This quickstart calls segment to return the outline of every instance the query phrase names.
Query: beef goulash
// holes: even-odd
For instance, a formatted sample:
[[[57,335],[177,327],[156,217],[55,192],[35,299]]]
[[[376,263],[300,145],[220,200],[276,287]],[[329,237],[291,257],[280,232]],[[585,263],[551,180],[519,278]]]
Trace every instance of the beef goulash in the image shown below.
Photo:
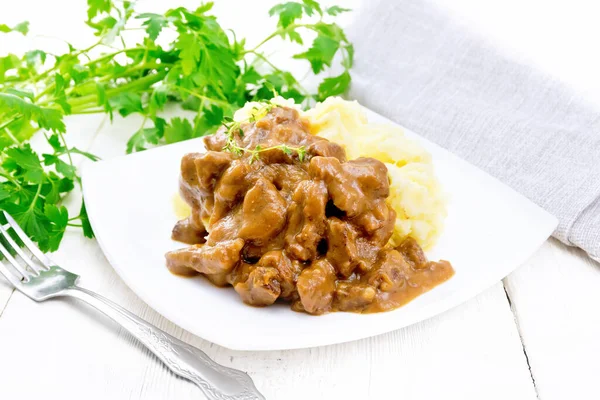
[[[394,228],[395,212],[386,202],[389,192],[388,171],[383,163],[373,158],[346,159],[345,150],[339,145],[309,133],[309,123],[293,108],[273,107],[259,120],[242,124],[232,132],[225,129],[205,138],[206,153],[188,153],[181,162],[180,193],[193,210],[189,217],[178,222],[172,233],[174,239],[192,245],[166,254],[167,265],[171,272],[181,275],[201,274],[217,286],[231,285],[246,304],[268,307],[279,299],[290,303],[293,310],[316,314],[338,311],[370,313],[395,309],[450,278],[454,272],[449,262],[429,262],[415,239],[407,238],[395,249],[388,243]]]

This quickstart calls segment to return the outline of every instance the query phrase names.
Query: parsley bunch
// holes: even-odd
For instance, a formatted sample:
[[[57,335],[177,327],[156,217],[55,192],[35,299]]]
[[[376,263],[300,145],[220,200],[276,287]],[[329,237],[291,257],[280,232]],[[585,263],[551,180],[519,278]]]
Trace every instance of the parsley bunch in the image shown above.
[[[174,8],[162,13],[136,13],[133,2],[117,0],[88,0],[87,23],[99,40],[87,48],[79,49],[69,44],[65,54],[53,54],[40,49],[28,51],[22,56],[11,54],[0,57],[0,208],[10,212],[42,250],[56,251],[67,226],[82,227],[85,236],[93,237],[83,202],[76,216],[71,216],[61,200],[81,182],[71,156],[75,153],[96,161],[96,156],[66,145],[64,117],[73,114],[106,113],[112,118],[115,113],[125,116],[139,113],[144,121],[127,142],[127,153],[166,143],[171,143],[212,133],[241,106],[248,101],[270,99],[273,91],[306,105],[333,95],[342,94],[349,85],[354,51],[344,32],[333,20],[337,15],[349,10],[337,6],[322,8],[316,0],[293,1],[277,5],[268,12],[278,20],[275,31],[256,46],[250,48],[232,32],[224,30],[211,13],[212,3],[206,3],[196,9]],[[314,75],[326,71],[338,59],[343,70],[339,76],[323,78],[316,93],[309,93],[291,73],[274,65],[262,50],[264,44],[277,37],[303,45],[309,32],[314,38],[306,51],[294,55],[295,59],[307,60]],[[194,119],[176,118],[167,120],[161,116],[166,103],[180,103],[182,108],[194,111]],[[52,152],[37,154],[27,142],[39,130],[43,131]],[[29,25],[24,22],[14,26],[0,24],[0,33],[28,35]],[[127,31],[144,30],[144,39],[133,45],[127,44]],[[176,39],[166,45],[161,44],[161,38],[168,30]]]

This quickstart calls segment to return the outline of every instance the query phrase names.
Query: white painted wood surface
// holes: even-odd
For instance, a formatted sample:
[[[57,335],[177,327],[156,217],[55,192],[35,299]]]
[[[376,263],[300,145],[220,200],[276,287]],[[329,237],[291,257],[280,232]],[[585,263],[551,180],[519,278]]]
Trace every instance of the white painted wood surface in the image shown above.
[[[600,265],[551,239],[522,267],[504,281],[505,289],[500,283],[465,304],[432,319],[396,332],[347,344],[304,350],[269,352],[235,352],[213,345],[178,328],[150,309],[125,286],[106,261],[96,243],[73,231],[66,235],[62,248],[53,256],[61,265],[82,275],[82,284],[106,296],[160,327],[205,351],[218,362],[247,371],[268,399],[478,399],[600,399],[596,376],[600,368],[600,290]],[[173,376],[128,335],[107,319],[84,305],[71,301],[56,300],[38,304],[15,292],[0,277],[0,399],[199,399],[204,398],[194,386]],[[22,0],[3,10],[0,22],[18,22],[26,17],[37,25],[38,31],[83,41],[86,37],[77,33],[82,30],[83,1],[57,0],[53,2]],[[125,140],[141,121],[133,117],[103,127],[98,117],[69,118],[69,142],[107,158],[123,154]],[[527,23],[512,25],[510,33],[503,35],[502,25],[476,1],[462,0],[454,3],[458,14],[491,32],[508,46],[526,33]],[[237,13],[226,13],[234,0],[218,1],[217,12],[240,31],[244,16],[262,16],[262,2],[239,2],[235,7]],[[542,4],[536,0],[500,2],[494,8],[506,17],[518,12],[520,21],[536,17]],[[564,61],[553,72],[576,84],[595,78],[591,71],[575,67],[578,63]],[[534,38],[517,44],[532,58],[542,63],[551,59],[549,48],[540,45],[542,34],[538,32]],[[594,66],[600,58],[563,40],[555,45],[568,50],[571,56]],[[577,16],[593,12],[578,1],[569,23],[577,25]],[[8,43],[0,40],[0,52],[25,42]],[[250,37],[261,38],[260,28],[247,29]],[[546,19],[540,26],[550,31],[554,21]],[[590,33],[579,25],[574,34]],[[568,21],[562,21],[565,35],[569,34]],[[588,87],[600,87],[598,77]],[[157,2],[146,1],[148,6],[158,7]],[[522,25],[520,33],[513,30]]]
[[[598,374],[600,365],[600,265],[589,258],[579,249],[569,248],[555,240],[550,240],[524,265],[505,279],[505,286],[511,302],[539,394],[541,400],[582,399],[600,399],[600,386],[598,386]]]
[[[448,394],[463,399],[502,398],[535,399],[535,391],[506,295],[500,283],[476,298],[453,310],[430,320],[390,334],[347,344],[304,350],[269,352],[236,352],[215,346],[178,328],[150,309],[125,286],[106,261],[95,242],[82,238],[78,232],[69,232],[59,252],[53,256],[60,265],[82,275],[82,285],[105,295],[156,325],[204,350],[218,362],[247,371],[269,399],[326,399],[337,398],[376,399],[388,397],[401,385],[408,399],[434,399]],[[91,399],[183,399],[201,396],[194,386],[175,378],[126,333],[98,313],[70,300],[36,304],[19,293],[14,293],[0,320],[0,394],[12,397],[34,399],[47,393],[60,393],[64,398],[75,399],[83,393]],[[104,158],[121,155],[129,132],[136,130],[141,120],[134,116],[124,119],[119,118],[111,125],[105,124],[88,150]],[[22,370],[42,375],[35,385],[24,385]],[[63,381],[64,375],[77,384],[69,385]],[[24,348],[14,343],[28,343]],[[70,122],[69,129],[78,129]]]

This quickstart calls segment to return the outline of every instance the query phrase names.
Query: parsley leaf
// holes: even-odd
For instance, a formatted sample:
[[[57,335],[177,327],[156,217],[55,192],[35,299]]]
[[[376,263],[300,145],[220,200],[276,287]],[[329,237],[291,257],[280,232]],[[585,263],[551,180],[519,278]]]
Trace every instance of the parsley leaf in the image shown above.
[[[276,5],[269,10],[269,16],[279,15],[279,20],[277,25],[283,28],[287,27],[293,23],[298,19],[302,17],[303,11],[303,6],[301,3],[293,2],[288,2]]]
[[[62,116],[61,112],[55,109],[40,107],[14,94],[14,90],[13,93],[0,93],[0,106],[2,109],[3,113],[11,112],[25,119],[32,120],[38,124],[40,128],[60,132],[65,132],[66,128],[62,120]]]
[[[165,129],[165,138],[167,143],[173,143],[189,139],[193,137],[193,129],[191,123],[186,119],[177,117],[170,120],[170,124]]]
[[[350,84],[351,78],[349,72],[345,72],[340,75],[335,77],[327,78],[320,84],[318,88],[318,92],[319,100],[322,101],[328,97],[343,94],[348,88]]]
[[[136,18],[146,20],[141,24],[146,27],[146,31],[148,35],[151,40],[156,40],[162,30],[168,25],[169,21],[164,15],[151,13],[144,13],[137,16]]]
[[[142,151],[147,149],[150,145],[154,145],[158,144],[160,138],[158,129],[154,127],[155,128],[140,128],[134,135],[133,134],[127,143],[126,151],[128,155],[134,151]]]
[[[26,36],[29,31],[29,21],[25,21],[18,24],[11,28],[8,25],[4,24],[0,24],[0,32],[8,33],[13,32],[18,32]]]
[[[41,184],[44,179],[44,171],[37,155],[32,150],[29,144],[25,144],[22,148],[14,147],[6,151],[7,158],[2,165],[7,169],[14,172],[20,176],[22,176],[25,181],[36,184]]]
[[[57,207],[56,205],[46,204],[44,208],[44,214],[47,218],[49,222],[49,229],[47,243],[48,251],[54,251],[58,249],[68,223],[68,211],[65,206]]]
[[[343,8],[336,5],[326,8],[325,12],[330,15],[332,16],[336,16],[342,13],[351,11],[351,10],[347,8]]]
[[[163,12],[136,13],[134,1],[87,0],[87,16],[82,16],[97,41],[89,46],[80,49],[67,42],[63,53],[33,48],[21,55],[9,54],[0,57],[0,206],[12,214],[44,252],[57,249],[67,226],[81,226],[86,237],[94,237],[83,202],[77,216],[71,217],[61,203],[80,181],[73,155],[98,160],[93,154],[66,145],[63,135],[67,130],[64,121],[66,115],[106,113],[112,121],[114,111],[125,117],[136,113],[143,122],[127,141],[127,153],[214,133],[223,122],[248,101],[267,99],[278,93],[306,106],[325,97],[343,93],[350,84],[350,69],[353,63],[353,47],[333,17],[348,10],[338,6],[322,7],[318,0],[295,0],[276,5],[267,12],[276,19],[272,33],[254,47],[249,47],[239,33],[224,29],[211,11],[214,3],[205,3],[196,8],[176,7]],[[317,94],[307,90],[293,74],[275,65],[262,46],[274,38],[300,44],[311,43],[307,50],[294,56],[307,61],[316,75],[324,72],[338,60],[344,69],[338,77],[320,78]],[[164,108],[176,103],[195,114],[190,118],[172,118],[168,123],[163,117]],[[43,130],[50,149],[44,154],[37,154],[27,142],[39,130]],[[29,23],[23,22],[16,25],[0,24],[0,32],[29,34]],[[303,159],[306,151],[283,146],[280,150]],[[140,38],[136,42],[124,32],[141,26]],[[158,38],[171,37],[170,43],[162,44]]]
[[[303,7],[305,11],[308,16],[312,16],[315,12],[320,15],[324,14],[323,13],[319,3],[317,1],[313,0],[302,0],[303,4]]]
[[[124,117],[129,115],[133,113],[139,113],[144,111],[142,104],[142,99],[140,94],[129,92],[121,93],[110,99],[109,103],[112,109],[116,110],[120,115]]]
[[[88,8],[88,20],[92,20],[96,16],[101,13],[107,13],[111,11],[112,5],[112,0],[87,0]]]
[[[325,68],[325,66],[330,66],[335,55],[339,48],[339,42],[327,36],[320,34],[313,42],[311,47],[305,52],[294,55],[293,57],[297,59],[305,59],[310,62],[312,69],[315,74],[322,72]]]
[[[94,233],[90,223],[89,220],[86,209],[85,205],[85,201],[82,201],[82,203],[80,211],[79,218],[81,221],[84,236],[88,238],[92,238],[94,237]]]

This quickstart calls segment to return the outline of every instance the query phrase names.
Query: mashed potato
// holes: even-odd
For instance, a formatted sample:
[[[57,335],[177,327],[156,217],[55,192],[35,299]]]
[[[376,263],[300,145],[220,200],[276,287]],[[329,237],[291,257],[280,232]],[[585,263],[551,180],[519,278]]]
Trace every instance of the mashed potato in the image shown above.
[[[411,236],[425,249],[433,246],[442,230],[446,212],[446,200],[442,189],[435,175],[430,155],[416,142],[407,138],[400,128],[390,125],[369,124],[361,106],[355,101],[348,101],[334,97],[326,100],[303,114],[311,123],[311,133],[324,137],[343,146],[349,159],[361,157],[373,157],[385,163],[388,169],[390,180],[390,195],[387,201],[397,214],[394,232],[390,242],[397,247],[406,236]]]

